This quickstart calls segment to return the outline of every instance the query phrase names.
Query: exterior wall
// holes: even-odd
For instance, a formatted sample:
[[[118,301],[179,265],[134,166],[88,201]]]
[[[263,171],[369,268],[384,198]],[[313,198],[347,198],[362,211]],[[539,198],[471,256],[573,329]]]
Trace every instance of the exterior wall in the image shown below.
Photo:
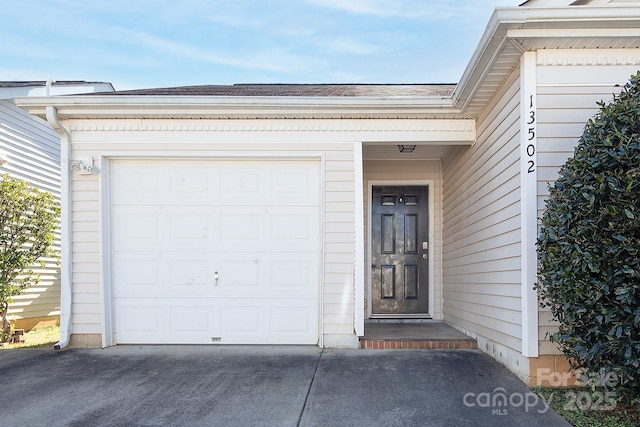
[[[471,148],[452,148],[443,159],[444,190],[443,209],[443,245],[444,317],[445,321],[477,338],[479,348],[502,362],[522,377],[528,374],[528,362],[521,354],[522,344],[520,226],[521,217],[520,194],[520,91],[519,70],[514,70],[477,121],[477,143]]]
[[[28,181],[42,190],[50,192],[60,199],[60,169],[59,136],[43,120],[29,115],[26,111],[18,107],[9,99],[0,100],[0,150],[8,155],[8,162],[0,167],[0,173],[7,173],[13,177]],[[39,266],[33,270],[40,274],[40,283],[28,288],[20,295],[14,297],[7,316],[16,328],[30,329],[37,325],[49,325],[59,322],[60,306],[60,274],[56,259],[46,259],[44,269]],[[57,238],[54,249],[59,251],[61,246]]]
[[[103,261],[107,266],[109,254],[102,239],[107,239],[108,224],[102,223],[104,211],[109,207],[106,193],[108,178],[108,158],[129,157],[185,157],[206,158],[278,156],[283,157],[308,156],[323,157],[324,233],[324,253],[322,307],[324,347],[357,347],[358,339],[354,332],[354,303],[355,295],[354,274],[355,224],[354,143],[345,138],[328,135],[316,135],[318,140],[334,140],[335,142],[311,142],[314,137],[305,133],[284,135],[280,132],[255,130],[255,122],[233,121],[234,131],[195,130],[195,124],[187,120],[159,121],[153,123],[137,120],[130,121],[108,120],[104,121],[92,121],[90,127],[80,122],[69,123],[72,136],[72,159],[92,155],[100,172],[95,175],[72,174],[73,268],[72,345],[85,346],[105,345],[103,326],[106,311],[109,315],[108,272],[103,271]],[[218,127],[219,121],[197,120],[197,128]],[[291,142],[280,142],[289,137]],[[108,279],[103,285],[103,277]]]
[[[543,50],[538,52],[537,65],[538,137],[538,217],[542,217],[545,204],[548,194],[548,185],[557,179],[559,169],[573,153],[586,123],[599,109],[596,102],[603,100],[608,102],[619,92],[630,76],[640,69],[639,54],[620,49],[605,50]],[[553,344],[545,338],[556,329],[548,309],[539,309],[539,346],[541,358],[546,356],[553,361],[556,371],[569,367],[557,357],[560,353]],[[536,376],[532,365],[532,377]]]
[[[369,210],[369,181],[387,181],[391,184],[395,181],[409,181],[432,180],[434,184],[434,200],[432,201],[434,222],[433,226],[434,236],[431,246],[430,254],[434,259],[434,283],[429,283],[434,289],[434,311],[432,315],[433,319],[443,320],[442,309],[442,175],[441,160],[437,160],[398,160],[394,161],[384,160],[368,160],[364,162],[364,198],[363,202],[365,215],[365,259],[369,260],[368,248]],[[365,264],[365,285],[364,296],[368,295],[370,284],[366,279],[368,271],[367,266],[371,264],[368,260]]]

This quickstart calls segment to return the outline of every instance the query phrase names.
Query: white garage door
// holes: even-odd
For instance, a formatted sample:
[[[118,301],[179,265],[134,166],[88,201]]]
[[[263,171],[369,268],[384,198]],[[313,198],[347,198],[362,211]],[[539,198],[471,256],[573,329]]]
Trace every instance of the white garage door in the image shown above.
[[[115,318],[115,342],[120,343],[165,343],[316,344],[318,340],[318,307],[320,264],[320,202],[319,161],[226,160],[222,161],[176,160],[119,160],[112,163],[112,275]]]

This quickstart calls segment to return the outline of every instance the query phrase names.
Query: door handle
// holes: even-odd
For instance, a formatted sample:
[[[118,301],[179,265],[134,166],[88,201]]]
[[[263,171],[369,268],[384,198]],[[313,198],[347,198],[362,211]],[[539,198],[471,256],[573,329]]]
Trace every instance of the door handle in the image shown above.
[[[215,281],[214,286],[217,286],[218,284],[219,277],[219,273],[216,271],[214,274],[214,279]]]

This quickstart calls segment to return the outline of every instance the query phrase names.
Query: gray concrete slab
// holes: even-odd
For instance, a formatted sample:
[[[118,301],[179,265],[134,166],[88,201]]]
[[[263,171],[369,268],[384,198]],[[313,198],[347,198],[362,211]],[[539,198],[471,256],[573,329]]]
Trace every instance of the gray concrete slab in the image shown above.
[[[3,425],[54,426],[149,426],[154,425],[207,426],[357,426],[361,425],[420,426],[503,426],[569,425],[540,401],[535,405],[527,387],[494,360],[476,350],[322,350],[313,347],[260,346],[119,346],[105,349],[56,351],[46,349],[0,350],[0,376],[3,380]],[[502,392],[507,398],[507,407],[491,403]]]
[[[365,339],[425,339],[436,340],[459,339],[473,339],[449,325],[440,321],[431,321],[429,322],[401,323],[386,323],[382,322],[378,323],[365,323],[364,336]]]
[[[342,350],[326,350],[322,356],[300,425],[327,426],[528,426],[570,426],[567,422],[546,405],[517,378],[493,359],[477,350],[366,350],[362,351]],[[503,394],[507,405],[501,406]]]

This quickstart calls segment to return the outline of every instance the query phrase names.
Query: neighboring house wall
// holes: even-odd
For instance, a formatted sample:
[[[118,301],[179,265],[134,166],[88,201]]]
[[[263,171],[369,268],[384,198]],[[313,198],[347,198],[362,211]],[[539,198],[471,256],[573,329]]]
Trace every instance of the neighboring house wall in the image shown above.
[[[443,316],[442,311],[442,174],[441,159],[435,160],[365,160],[364,165],[364,184],[365,240],[365,256],[369,259],[368,246],[368,237],[370,216],[369,211],[370,200],[369,189],[371,185],[370,181],[384,182],[390,185],[395,185],[394,180],[400,183],[396,185],[404,185],[408,182],[433,181],[434,185],[433,193],[434,197],[432,203],[434,223],[433,228],[433,239],[430,243],[430,255],[433,259],[433,282],[428,285],[433,288],[434,302],[434,312],[430,313],[434,319],[442,320]],[[365,278],[365,287],[369,282]],[[365,266],[372,265],[365,261]],[[367,295],[368,288],[363,294]],[[369,271],[365,271],[365,277]]]
[[[289,158],[313,156],[324,157],[324,168],[321,172],[324,196],[323,241],[324,245],[323,286],[321,295],[324,345],[330,347],[357,347],[357,338],[354,334],[354,301],[355,201],[354,144],[326,133],[315,134],[311,131],[285,134],[277,131],[282,126],[281,122],[235,120],[226,124],[218,120],[173,120],[169,121],[121,120],[93,121],[89,125],[77,120],[68,123],[72,136],[72,159],[92,155],[101,171],[96,175],[84,175],[72,174],[73,230],[73,279],[72,346],[100,346],[104,344],[103,329],[104,310],[102,261],[108,258],[108,247],[101,247],[102,235],[101,222],[104,218],[106,192],[108,188],[108,165],[99,161],[102,156],[109,158],[143,157],[182,158],[191,156],[198,159],[240,158],[245,157]],[[277,129],[273,131],[256,129]]]
[[[640,56],[628,50],[618,50],[612,49],[607,51],[597,50],[542,50],[538,52],[537,61],[538,142],[538,218],[542,217],[547,197],[549,184],[557,179],[559,169],[573,153],[586,124],[599,110],[597,102],[602,101],[608,102],[613,99],[613,94],[618,94],[631,75],[636,73],[640,67]],[[548,340],[548,334],[553,333],[556,329],[549,310],[540,308],[539,315],[540,356],[560,354],[555,345]],[[535,377],[536,373],[532,366],[531,376]]]
[[[522,375],[528,375],[526,360],[520,353],[522,349],[520,215],[520,90],[519,69],[516,69],[507,79],[497,94],[477,120],[477,143],[470,148],[452,148],[443,159],[444,187],[443,213],[444,217],[443,232],[444,320],[476,337],[480,348]]]
[[[0,167],[0,173],[7,173],[13,177],[28,181],[42,190],[50,192],[59,200],[60,194],[60,168],[59,135],[43,120],[32,116],[8,99],[1,99],[0,104],[0,151],[7,153],[8,162]],[[33,269],[40,274],[40,281],[37,285],[29,287],[20,295],[14,297],[8,313],[8,318],[18,328],[30,329],[37,324],[53,324],[59,321],[60,307],[60,276],[59,267],[55,259],[47,258],[45,267]],[[60,241],[58,236],[54,245],[55,250],[60,251]]]

